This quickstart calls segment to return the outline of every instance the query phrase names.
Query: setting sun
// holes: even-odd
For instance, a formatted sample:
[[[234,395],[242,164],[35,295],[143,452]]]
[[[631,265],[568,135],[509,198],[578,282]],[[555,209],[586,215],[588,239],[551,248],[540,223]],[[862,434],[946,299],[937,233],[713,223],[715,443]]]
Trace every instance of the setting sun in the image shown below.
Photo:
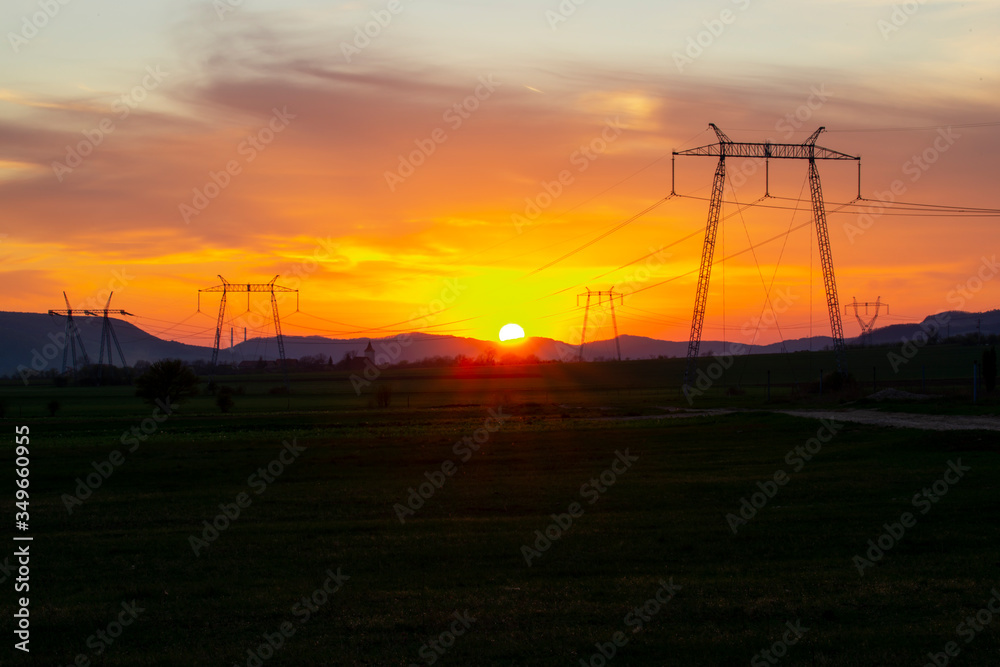
[[[518,325],[510,322],[502,327],[499,333],[499,341],[509,341],[524,338],[524,330]]]

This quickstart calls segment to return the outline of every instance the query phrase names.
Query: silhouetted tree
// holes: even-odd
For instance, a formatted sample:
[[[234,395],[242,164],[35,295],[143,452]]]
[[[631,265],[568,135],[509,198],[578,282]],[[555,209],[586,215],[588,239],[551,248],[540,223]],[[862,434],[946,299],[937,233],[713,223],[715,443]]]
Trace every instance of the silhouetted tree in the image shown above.
[[[232,397],[233,391],[231,387],[223,385],[219,387],[217,391],[216,404],[223,413],[227,413],[235,404],[235,403]]]
[[[136,379],[136,395],[152,405],[158,400],[165,402],[179,402],[183,399],[197,393],[198,378],[194,371],[178,359],[158,361],[152,364],[147,371]]]

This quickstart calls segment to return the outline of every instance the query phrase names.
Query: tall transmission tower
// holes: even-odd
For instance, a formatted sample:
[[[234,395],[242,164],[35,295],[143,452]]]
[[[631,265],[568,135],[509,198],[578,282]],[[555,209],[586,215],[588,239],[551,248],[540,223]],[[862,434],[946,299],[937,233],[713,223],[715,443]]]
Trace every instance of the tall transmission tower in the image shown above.
[[[283,370],[287,370],[285,351],[276,296],[276,293],[290,292],[296,294],[296,312],[298,311],[299,301],[299,290],[276,285],[277,275],[268,283],[230,283],[220,275],[218,276],[223,284],[199,290],[199,298],[198,307],[200,311],[200,296],[202,292],[222,292],[213,347],[212,363],[213,367],[217,364],[228,293],[247,293],[247,309],[250,309],[250,293],[270,293],[270,299],[279,354]]]
[[[820,127],[803,144],[792,144],[764,142],[734,142],[712,122],[710,126],[716,134],[718,143],[672,153],[676,156],[710,156],[719,158],[713,184],[692,320],[684,379],[684,385],[688,386],[692,380],[699,353],[708,295],[708,291],[725,184],[727,157],[764,159],[769,178],[769,159],[808,159],[808,172],[815,223],[830,319],[831,329],[838,369],[841,374],[847,374],[847,366],[843,330],[836,285],[830,241],[820,180],[816,160],[853,160],[858,162],[860,191],[860,158],[816,145],[817,138],[826,128]]]
[[[70,305],[65,291],[63,291],[64,298],[66,305],[66,310],[49,310],[47,314],[66,317],[66,323],[64,335],[62,365],[61,373],[66,371],[67,357],[67,351],[71,352],[72,356],[72,365],[71,370],[75,372],[78,362],[76,350],[76,346],[79,345],[84,365],[90,365],[90,360],[84,347],[83,341],[78,328],[73,318],[74,312],[79,313],[87,314],[86,311],[78,309],[75,312]]]
[[[107,349],[108,361],[110,365],[113,365],[113,360],[112,341],[117,351],[123,367],[128,367],[121,347],[109,316],[113,314],[125,316],[135,316],[121,309],[114,310],[110,309],[110,305],[113,295],[113,291],[109,296],[108,300],[104,309],[95,311],[88,310],[84,311],[87,315],[96,316],[103,316],[103,321],[99,357],[98,381],[101,376],[100,366],[103,366],[105,349]]]
[[[620,303],[623,303],[623,293],[616,293],[613,289],[605,291],[593,291],[588,288],[586,292],[582,293],[577,296],[577,305],[579,308],[580,302],[580,298],[586,296],[586,308],[584,314],[583,328],[581,336],[581,341],[578,360],[582,362],[583,358],[584,346],[591,302],[592,298],[596,297],[598,307],[602,306],[606,297],[610,306],[611,316],[613,326],[614,336],[618,360],[621,361],[621,354],[619,338],[614,307],[615,298],[618,298]]]
[[[870,347],[872,343],[872,337],[874,325],[880,313],[881,306],[886,308],[886,314],[889,314],[889,307],[887,303],[882,303],[879,296],[875,302],[869,302],[859,303],[854,297],[852,303],[845,305],[845,314],[848,314],[848,310],[853,307],[854,314],[861,327],[861,340],[863,345],[866,338]],[[862,306],[865,310],[865,316],[869,316],[869,307],[874,307],[874,313],[870,320],[866,321],[861,317],[860,312]]]

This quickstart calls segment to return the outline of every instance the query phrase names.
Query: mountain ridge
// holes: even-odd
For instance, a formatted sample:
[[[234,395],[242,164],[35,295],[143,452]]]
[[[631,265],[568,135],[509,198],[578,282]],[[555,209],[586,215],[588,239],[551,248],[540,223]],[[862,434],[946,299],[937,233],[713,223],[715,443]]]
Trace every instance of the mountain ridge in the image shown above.
[[[512,344],[448,335],[416,333],[403,336],[341,339],[316,335],[283,337],[287,359],[319,355],[338,361],[349,351],[361,356],[370,340],[381,362],[413,362],[432,357],[453,357],[459,355],[475,358],[493,348],[498,361],[508,354],[523,358],[532,354],[542,361],[579,359],[580,345],[542,337],[530,337]],[[0,374],[9,375],[28,369],[41,372],[62,367],[65,319],[38,313],[0,311]],[[947,311],[926,317],[921,323],[893,324],[874,330],[872,340],[874,344],[895,343],[914,336],[939,331],[942,337],[980,332],[985,335],[1000,332],[1000,309],[978,313]],[[163,358],[177,358],[186,361],[211,361],[212,348],[162,339],[123,319],[111,318],[129,366],[140,360],[152,362]],[[638,359],[686,356],[688,343],[622,333],[619,339],[622,359]],[[224,363],[275,359],[279,356],[275,338],[253,338],[219,351],[219,362]],[[766,353],[820,350],[831,346],[830,336],[814,336],[761,345],[741,346],[739,352]],[[98,362],[103,317],[74,317],[91,362]],[[616,359],[618,354],[611,339],[588,342],[583,347],[583,360]],[[702,340],[701,354],[723,354],[734,351],[735,343],[716,340]],[[847,343],[856,343],[858,338],[850,338]],[[115,364],[120,364],[115,351]]]

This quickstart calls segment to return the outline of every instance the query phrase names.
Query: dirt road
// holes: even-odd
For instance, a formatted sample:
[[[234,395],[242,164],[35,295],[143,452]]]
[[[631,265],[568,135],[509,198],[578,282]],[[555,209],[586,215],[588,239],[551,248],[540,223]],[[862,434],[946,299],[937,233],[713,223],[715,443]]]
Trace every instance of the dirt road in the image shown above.
[[[778,410],[777,413],[810,418],[834,420],[892,427],[942,431],[955,430],[981,430],[1000,431],[1000,418],[975,416],[918,414],[885,412],[870,410],[821,411],[815,410]]]

